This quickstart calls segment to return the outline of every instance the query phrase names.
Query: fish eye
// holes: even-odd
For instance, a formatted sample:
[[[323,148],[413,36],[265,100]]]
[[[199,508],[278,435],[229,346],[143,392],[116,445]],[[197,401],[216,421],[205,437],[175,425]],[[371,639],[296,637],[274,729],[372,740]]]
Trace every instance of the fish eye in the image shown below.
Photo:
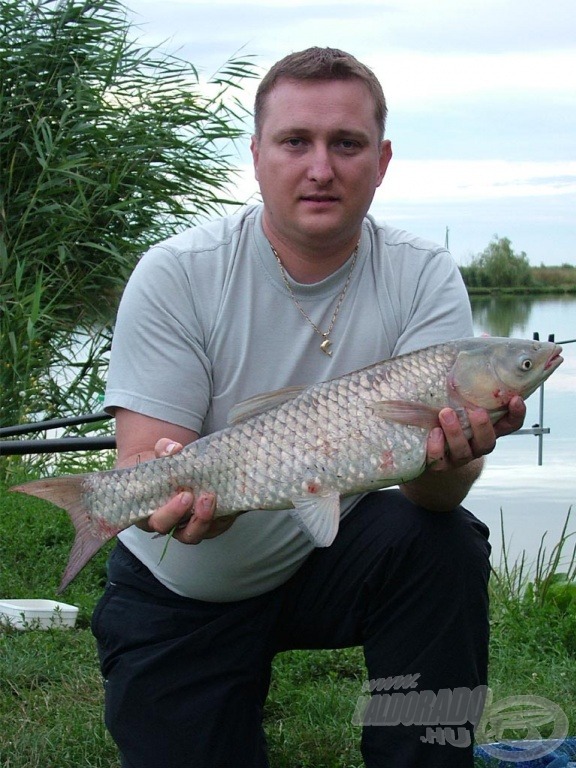
[[[533,363],[531,359],[529,358],[523,358],[520,363],[520,366],[523,371],[528,371],[533,367]]]

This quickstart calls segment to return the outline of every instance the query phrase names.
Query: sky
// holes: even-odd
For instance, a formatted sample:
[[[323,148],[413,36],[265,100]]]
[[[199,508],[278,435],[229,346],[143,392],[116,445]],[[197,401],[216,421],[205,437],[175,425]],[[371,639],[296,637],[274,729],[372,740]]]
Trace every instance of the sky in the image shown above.
[[[383,85],[389,109],[386,137],[392,141],[394,156],[383,183],[375,196],[371,212],[379,219],[442,244],[447,242],[458,264],[467,265],[495,236],[510,238],[515,253],[525,252],[532,266],[576,264],[576,1],[570,0],[320,0],[126,0],[140,44],[153,45],[190,61],[207,78],[235,54],[250,56],[262,73],[286,54],[313,45],[339,47],[351,53],[373,69]],[[253,175],[247,140],[237,159],[241,172],[236,190],[239,200],[259,199]],[[249,81],[242,98],[251,109],[256,84]]]

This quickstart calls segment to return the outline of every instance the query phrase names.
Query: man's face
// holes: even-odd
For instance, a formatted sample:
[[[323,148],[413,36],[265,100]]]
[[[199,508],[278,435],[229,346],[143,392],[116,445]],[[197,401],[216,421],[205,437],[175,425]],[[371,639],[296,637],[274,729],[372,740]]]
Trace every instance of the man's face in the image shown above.
[[[391,156],[390,141],[380,141],[380,128],[376,122],[373,99],[364,83],[359,79],[326,81],[298,81],[285,79],[279,81],[267,97],[262,118],[261,136],[252,138],[251,147],[256,175],[265,205],[264,226],[267,235],[296,248],[352,246],[359,235],[361,223],[383,178]]]

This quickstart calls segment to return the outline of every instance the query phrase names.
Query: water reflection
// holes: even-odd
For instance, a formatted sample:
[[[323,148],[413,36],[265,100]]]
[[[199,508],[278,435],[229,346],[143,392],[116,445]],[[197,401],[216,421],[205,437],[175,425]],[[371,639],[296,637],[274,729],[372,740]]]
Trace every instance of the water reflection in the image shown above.
[[[512,336],[515,327],[525,327],[532,313],[533,308],[536,302],[541,301],[539,298],[527,296],[507,296],[495,295],[493,296],[480,296],[471,298],[471,302],[474,325],[490,335],[506,337]]]
[[[576,336],[576,295],[566,295],[532,296],[527,295],[471,296],[471,302],[475,334],[487,333],[493,336],[511,336],[531,338],[534,331],[539,331],[541,339],[546,339],[549,333],[554,333],[557,340],[572,339]]]
[[[506,540],[510,541],[513,560],[525,549],[530,562],[536,558],[541,537],[548,531],[547,542],[556,541],[570,506],[575,510],[568,532],[576,534],[576,413],[573,403],[576,393],[576,343],[564,343],[564,364],[545,384],[545,403],[543,424],[551,430],[545,437],[543,466],[537,466],[538,446],[537,438],[531,435],[512,435],[499,440],[495,452],[488,457],[486,469],[466,501],[467,506],[491,527],[495,564],[499,561],[501,549],[500,514],[502,510]],[[530,339],[536,331],[544,341],[552,332],[558,341],[576,338],[576,296],[558,296],[501,296],[475,297],[471,299],[475,335],[486,334]],[[526,427],[540,421],[539,398],[535,393],[527,402],[528,411]]]

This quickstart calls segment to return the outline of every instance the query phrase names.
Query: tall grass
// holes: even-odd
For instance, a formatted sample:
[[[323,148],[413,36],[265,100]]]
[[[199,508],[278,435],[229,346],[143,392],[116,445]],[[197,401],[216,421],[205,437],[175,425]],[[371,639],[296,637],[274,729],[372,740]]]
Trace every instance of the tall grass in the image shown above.
[[[102,369],[111,333],[110,327],[118,296],[138,258],[146,248],[184,226],[222,209],[234,172],[235,140],[244,133],[244,112],[236,95],[245,78],[255,76],[254,68],[247,58],[230,59],[206,84],[190,62],[138,45],[121,3],[116,0],[3,0],[0,6],[0,285],[0,426],[21,423],[42,414],[48,417],[91,409],[93,397],[103,390]],[[80,329],[91,342],[70,380],[57,374],[70,356],[70,332]]]
[[[61,598],[80,607],[77,627],[71,631],[0,631],[0,765],[4,768],[120,768],[116,750],[103,725],[103,695],[89,623],[91,613],[104,583],[108,545],[82,572]],[[554,594],[554,583],[574,584],[574,557],[566,527],[562,538],[547,554],[543,543],[536,564],[502,562],[492,578],[492,634],[490,650],[490,683],[495,701],[514,695],[538,695],[549,699],[565,710],[573,734],[576,726],[576,602]],[[271,690],[264,712],[272,768],[355,768],[362,765],[359,747],[360,729],[351,722],[366,674],[360,648],[333,651],[292,651],[275,658]],[[0,597],[29,597],[58,598],[55,591],[74,535],[64,512],[36,499],[0,491]]]
[[[532,268],[532,272],[535,284],[543,287],[561,289],[576,289],[576,266],[569,264],[564,264],[559,266],[547,266],[543,265]]]
[[[576,729],[576,544],[572,534],[567,534],[571,513],[569,509],[559,540],[547,551],[545,533],[542,538],[535,563],[527,563],[525,555],[510,565],[504,544],[501,565],[495,570],[491,581],[492,597],[491,685],[500,698],[507,692],[540,695],[553,701],[565,709],[573,729]]]

